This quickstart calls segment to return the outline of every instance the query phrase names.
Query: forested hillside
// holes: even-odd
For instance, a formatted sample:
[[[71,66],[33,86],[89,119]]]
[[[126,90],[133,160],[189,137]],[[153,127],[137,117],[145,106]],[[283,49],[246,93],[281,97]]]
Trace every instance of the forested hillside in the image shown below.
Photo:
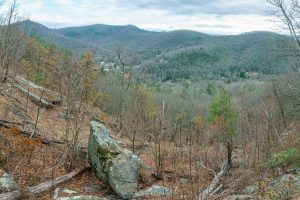
[[[255,32],[232,36],[219,36],[209,35],[193,31],[184,30],[168,32],[152,32],[143,30],[131,25],[125,26],[94,25],[79,27],[75,27],[52,30],[32,21],[22,22],[29,32],[33,32],[38,36],[63,48],[70,48],[75,52],[82,52],[89,48],[93,51],[95,56],[98,61],[111,59],[112,55],[116,54],[117,49],[120,45],[124,49],[137,57],[137,70],[146,72],[146,76],[152,80],[160,81],[190,79],[194,80],[205,79],[224,79],[231,81],[253,77],[253,73],[259,75],[254,78],[263,77],[267,75],[276,75],[287,72],[289,70],[298,70],[298,61],[292,56],[287,56],[284,54],[285,50],[295,48],[293,40],[287,36],[277,34],[268,32]]]

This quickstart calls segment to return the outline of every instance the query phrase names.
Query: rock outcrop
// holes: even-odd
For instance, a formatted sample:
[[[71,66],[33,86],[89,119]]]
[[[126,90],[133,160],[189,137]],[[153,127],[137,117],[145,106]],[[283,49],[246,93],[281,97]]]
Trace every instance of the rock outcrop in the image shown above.
[[[42,107],[47,108],[51,108],[55,105],[63,103],[62,102],[61,96],[59,94],[47,89],[37,85],[36,84],[32,82],[27,80],[20,76],[19,76],[15,78],[16,82],[15,87],[19,89],[22,93],[26,95],[36,104]]]
[[[90,125],[91,125],[91,131],[89,139],[88,150],[89,157],[91,165],[96,174],[97,177],[105,182],[110,185],[117,195],[124,199],[132,199],[134,195],[138,190],[138,181],[140,170],[143,164],[142,160],[132,152],[128,150],[121,148],[117,143],[112,137],[108,129],[102,124],[96,121],[92,121]]]

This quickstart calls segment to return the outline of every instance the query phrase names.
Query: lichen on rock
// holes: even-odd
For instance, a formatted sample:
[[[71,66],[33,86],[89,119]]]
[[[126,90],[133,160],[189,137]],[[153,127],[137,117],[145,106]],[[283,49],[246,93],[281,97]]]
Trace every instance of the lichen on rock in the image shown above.
[[[96,174],[98,178],[109,184],[116,194],[125,199],[131,199],[138,190],[138,181],[140,169],[143,164],[142,160],[132,152],[128,150],[121,148],[117,143],[112,137],[108,129],[101,123],[96,121],[90,122],[91,128],[88,147],[88,152],[91,165]]]

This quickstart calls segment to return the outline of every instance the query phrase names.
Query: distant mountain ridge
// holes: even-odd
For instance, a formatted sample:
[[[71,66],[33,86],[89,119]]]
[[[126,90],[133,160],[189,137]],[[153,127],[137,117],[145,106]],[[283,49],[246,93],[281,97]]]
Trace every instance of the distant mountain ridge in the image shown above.
[[[157,32],[144,30],[132,25],[122,26],[104,25],[100,24],[84,26],[53,29],[32,21],[23,21],[22,25],[27,32],[32,32],[49,42],[53,43],[62,48],[68,48],[78,52],[92,50],[98,59],[102,59],[108,55],[112,55],[117,45],[121,45],[130,52],[133,52],[139,56],[140,60],[140,67],[144,68],[155,79],[162,80],[190,78],[195,78],[199,76],[206,78],[213,76],[225,77],[234,74],[250,72],[256,72],[264,74],[276,74],[281,73],[289,69],[296,64],[297,61],[279,54],[277,50],[282,47],[286,47],[293,48],[294,42],[289,37],[275,33],[269,32],[253,32],[227,36],[216,36],[188,30],[181,30],[166,32]]]

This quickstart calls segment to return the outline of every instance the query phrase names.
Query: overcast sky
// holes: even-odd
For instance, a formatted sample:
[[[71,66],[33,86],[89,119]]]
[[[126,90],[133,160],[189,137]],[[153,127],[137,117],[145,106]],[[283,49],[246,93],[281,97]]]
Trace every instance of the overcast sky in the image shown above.
[[[273,24],[267,14],[270,8],[265,0],[18,0],[19,10],[27,15],[33,20],[44,24],[50,27],[59,27],[93,24],[101,24],[122,25],[133,24],[143,29],[152,30],[164,30],[187,29],[214,34],[238,34],[243,32],[258,31],[276,31],[276,25]]]

